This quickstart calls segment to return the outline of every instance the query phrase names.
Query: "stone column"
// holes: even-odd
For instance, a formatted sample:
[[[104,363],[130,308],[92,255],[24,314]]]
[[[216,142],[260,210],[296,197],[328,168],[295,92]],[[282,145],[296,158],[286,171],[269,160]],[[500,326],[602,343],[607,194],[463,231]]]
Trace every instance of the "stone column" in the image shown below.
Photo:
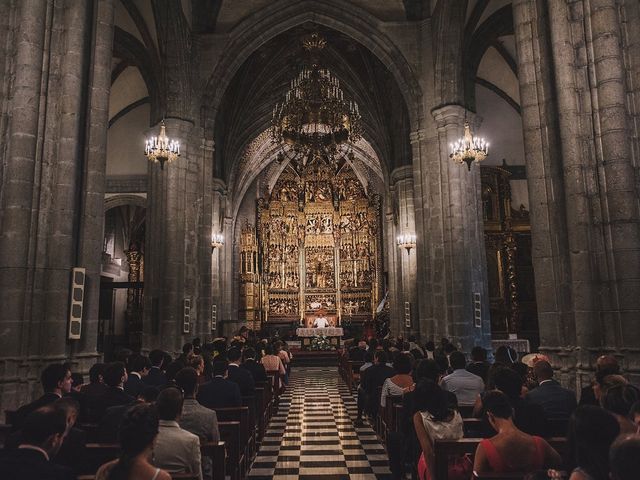
[[[486,260],[481,203],[479,166],[474,164],[469,172],[466,165],[455,164],[449,157],[450,144],[462,136],[466,117],[473,121],[473,114],[456,105],[449,105],[432,111],[437,127],[439,146],[438,164],[422,174],[438,177],[440,184],[439,191],[429,191],[430,199],[442,212],[440,226],[430,222],[430,226],[441,234],[443,255],[441,259],[434,259],[434,269],[442,273],[442,278],[434,277],[431,289],[444,293],[445,304],[442,312],[433,311],[435,316],[442,315],[445,320],[443,335],[452,336],[462,347],[463,351],[469,351],[475,345],[490,346],[490,330]],[[474,295],[479,295],[481,303],[481,320],[479,325],[474,325]]]
[[[420,328],[418,318],[418,302],[416,285],[417,277],[417,249],[406,250],[397,246],[396,238],[392,238],[391,246],[397,267],[394,275],[399,276],[395,283],[399,288],[399,295],[395,295],[398,303],[396,310],[397,318],[391,319],[395,323],[394,333],[407,335],[407,334],[419,332]],[[397,223],[394,228],[396,236],[410,234],[416,235],[413,182],[413,167],[409,165],[394,170],[391,174],[391,179],[396,199],[397,211],[393,213],[397,216]],[[405,327],[405,302],[409,302],[411,307],[411,316],[412,324],[410,328]]]
[[[555,365],[563,365],[566,370],[573,363],[568,357],[575,344],[575,325],[571,309],[570,266],[561,153],[559,148],[557,115],[553,82],[553,71],[548,67],[552,61],[545,3],[537,0],[514,0],[513,6],[525,151],[532,231],[532,257],[535,274],[539,329],[541,345],[540,349],[553,357]]]
[[[217,313],[217,331],[213,334],[215,337],[220,330],[222,320],[227,314],[223,304],[224,294],[223,286],[230,285],[223,274],[225,253],[229,248],[229,241],[232,246],[232,237],[227,235],[228,227],[225,231],[224,213],[226,200],[226,185],[222,180],[217,178],[213,180],[212,191],[212,234],[222,234],[224,239],[224,245],[211,253],[212,259],[212,303],[216,305]]]

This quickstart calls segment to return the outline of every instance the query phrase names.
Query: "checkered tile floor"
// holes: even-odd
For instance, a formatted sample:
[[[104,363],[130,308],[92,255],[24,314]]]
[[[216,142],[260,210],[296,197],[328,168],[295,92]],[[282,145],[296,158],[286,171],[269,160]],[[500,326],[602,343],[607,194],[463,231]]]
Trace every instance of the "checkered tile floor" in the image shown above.
[[[249,473],[249,480],[273,478],[277,480],[294,479],[312,480],[357,479],[363,480],[391,479],[387,456],[371,427],[355,428],[353,423],[357,414],[356,401],[340,377],[336,367],[308,368],[301,367],[293,370],[287,391],[281,398],[278,413],[273,417],[256,458]]]

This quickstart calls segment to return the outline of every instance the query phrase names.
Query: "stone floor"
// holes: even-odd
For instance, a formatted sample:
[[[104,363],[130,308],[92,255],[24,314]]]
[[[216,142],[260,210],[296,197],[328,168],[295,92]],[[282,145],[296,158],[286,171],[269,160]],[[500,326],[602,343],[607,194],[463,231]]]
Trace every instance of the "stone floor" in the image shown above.
[[[370,427],[353,427],[357,412],[355,399],[349,392],[335,367],[300,367],[293,371],[287,391],[281,399],[278,413],[273,417],[249,475],[250,480],[273,478],[277,480],[294,479],[312,480],[357,479],[391,479],[387,455]]]

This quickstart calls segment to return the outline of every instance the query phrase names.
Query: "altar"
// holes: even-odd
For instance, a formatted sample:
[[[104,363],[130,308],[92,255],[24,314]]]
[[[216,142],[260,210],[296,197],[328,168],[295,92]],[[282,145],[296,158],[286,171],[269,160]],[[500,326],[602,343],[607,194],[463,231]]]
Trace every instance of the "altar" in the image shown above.
[[[301,327],[296,330],[296,334],[300,339],[302,349],[305,350],[310,348],[313,338],[320,336],[326,337],[331,345],[337,349],[341,344],[341,339],[344,333],[342,327],[313,328]]]

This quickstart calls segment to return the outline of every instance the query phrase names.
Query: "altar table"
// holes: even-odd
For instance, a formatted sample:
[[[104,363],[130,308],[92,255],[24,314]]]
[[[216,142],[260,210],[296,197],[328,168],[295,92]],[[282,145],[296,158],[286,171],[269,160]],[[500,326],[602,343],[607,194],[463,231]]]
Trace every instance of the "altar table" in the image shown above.
[[[329,343],[337,349],[341,344],[340,340],[343,335],[343,328],[339,327],[329,327],[325,328],[297,328],[296,333],[301,340],[301,345],[303,350],[307,350],[311,345],[313,338],[321,335],[327,337]]]

